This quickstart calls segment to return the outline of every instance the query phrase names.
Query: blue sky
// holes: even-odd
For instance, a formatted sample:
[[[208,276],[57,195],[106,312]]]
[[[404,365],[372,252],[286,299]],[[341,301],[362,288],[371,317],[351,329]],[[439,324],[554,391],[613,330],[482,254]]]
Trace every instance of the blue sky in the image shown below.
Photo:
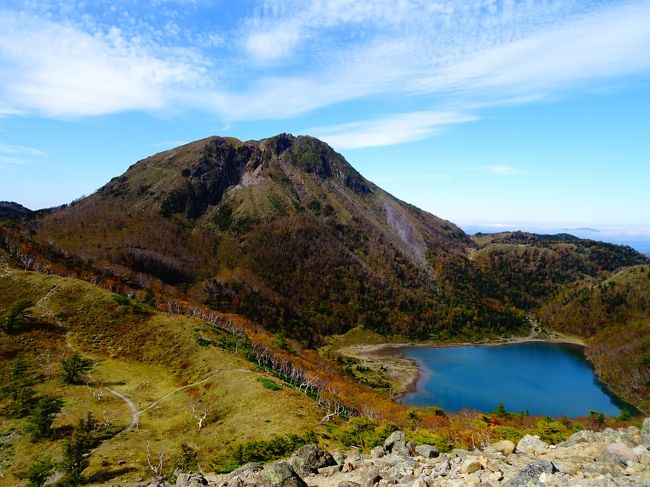
[[[0,10],[0,200],[15,200],[33,209],[57,205],[92,192],[140,158],[209,135],[232,135],[244,140],[266,137],[282,132],[315,135],[327,141],[367,177],[402,199],[469,228],[525,228],[554,231],[590,227],[596,236],[650,239],[650,1],[420,1],[272,0],[262,1],[188,0],[112,1],[4,0]]]

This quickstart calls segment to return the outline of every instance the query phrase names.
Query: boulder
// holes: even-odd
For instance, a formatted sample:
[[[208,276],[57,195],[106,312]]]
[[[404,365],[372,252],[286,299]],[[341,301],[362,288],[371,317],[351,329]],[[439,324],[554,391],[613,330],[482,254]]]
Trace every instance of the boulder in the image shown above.
[[[615,430],[611,428],[607,428],[602,432],[600,433],[601,441],[609,443],[622,443],[631,448],[637,445],[633,436],[629,434],[624,430]]]
[[[405,442],[405,432],[398,430],[393,432],[392,432],[384,442],[384,448],[389,451],[391,451],[394,444],[399,441]]]
[[[513,453],[515,449],[515,446],[513,442],[508,440],[502,440],[493,444],[489,447],[489,451],[501,453],[505,456],[507,456]]]
[[[340,472],[342,469],[342,465],[334,465],[330,466],[324,467],[318,469],[318,474],[321,475],[328,477],[333,475],[336,473]]]
[[[415,452],[419,455],[425,458],[434,458],[439,457],[440,453],[436,447],[426,444],[422,444],[424,445],[419,445],[415,447]]]
[[[369,471],[363,479],[362,482],[362,487],[372,487],[376,484],[380,482],[382,478],[378,471],[373,469],[374,470]]]
[[[394,454],[404,456],[409,456],[411,455],[411,451],[404,441],[395,441],[393,445],[392,444],[391,452]]]
[[[339,482],[337,487],[361,487],[361,484],[355,482],[349,481],[342,481],[340,482]]]
[[[540,476],[544,473],[548,475],[553,474],[554,470],[555,470],[553,465],[550,461],[542,460],[538,460],[529,464],[514,477],[504,484],[505,487],[519,487],[538,484]]]
[[[377,458],[377,459],[385,456],[387,452],[386,451],[383,446],[377,446],[371,450],[371,454],[372,458]]]
[[[175,487],[191,487],[208,486],[208,480],[200,473],[188,472],[190,473],[183,473],[179,474],[176,480]]]
[[[587,430],[582,430],[572,435],[566,440],[562,442],[557,445],[559,447],[570,447],[580,443],[592,443],[597,440],[597,436],[593,431]]]
[[[288,461],[289,465],[301,476],[305,476],[313,473],[317,473],[318,469],[329,466],[336,465],[336,462],[331,454],[323,450],[315,444],[308,444],[295,451]]]
[[[412,487],[428,487],[428,486],[425,480],[421,478],[417,478],[413,483],[411,486]]]
[[[539,436],[525,435],[518,443],[516,447],[516,452],[525,454],[530,455],[535,455],[547,449],[549,445],[540,439]]]
[[[628,462],[636,462],[638,458],[632,449],[623,443],[608,443],[603,451],[602,461],[617,464],[627,465]]]
[[[650,418],[645,418],[642,425],[641,432],[641,444],[646,447],[650,449]]]
[[[287,462],[278,462],[266,466],[259,474],[260,483],[254,485],[260,485],[260,487],[307,487],[307,484],[303,480],[292,468]]]
[[[459,468],[459,472],[464,475],[472,474],[482,468],[481,464],[478,458],[469,457],[469,458],[464,459]]]
[[[134,487],[171,487],[171,484],[166,481],[166,477],[160,476],[161,477],[156,477],[148,481],[134,484]],[[51,485],[49,478],[45,485]],[[59,476],[57,480],[61,478],[63,476]]]

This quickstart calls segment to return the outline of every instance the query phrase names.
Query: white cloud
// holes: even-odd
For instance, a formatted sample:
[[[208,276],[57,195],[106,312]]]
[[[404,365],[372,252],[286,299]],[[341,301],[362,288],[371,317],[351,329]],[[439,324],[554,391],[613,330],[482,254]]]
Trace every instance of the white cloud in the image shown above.
[[[476,120],[475,116],[461,113],[426,111],[403,113],[382,118],[348,123],[328,127],[314,128],[308,132],[327,142],[337,149],[353,149],[392,145],[424,139],[444,126]]]
[[[508,175],[512,174],[516,171],[513,167],[504,165],[494,165],[492,166],[486,167],[489,171],[495,174],[502,175]]]
[[[34,156],[41,156],[46,155],[46,153],[38,149],[33,148],[24,146],[7,144],[0,141],[0,153],[7,154],[22,154]]]
[[[480,2],[390,2],[319,1],[283,8],[276,2],[266,2],[270,14],[253,20],[259,30],[247,31],[244,41],[253,60],[273,61],[296,68],[297,74],[258,80],[251,86],[219,92],[222,99],[238,101],[217,103],[215,108],[232,120],[258,118],[281,118],[361,97],[421,96],[432,108],[441,97],[464,110],[496,104],[526,103],[622,76],[650,72],[650,30],[646,27],[650,12],[650,1],[616,3],[603,8],[579,2],[520,3],[498,2],[492,13]],[[346,27],[360,35],[338,43],[335,34]]]
[[[17,145],[13,145],[0,142],[0,165],[31,165],[32,163],[31,158],[48,155],[44,152],[35,148]]]
[[[650,28],[650,1],[612,2],[606,5],[576,0],[541,2],[429,0],[263,0],[251,16],[230,20],[231,24],[208,25],[204,32],[192,32],[193,23],[183,24],[183,9],[161,0],[159,6],[167,13],[160,25],[148,24],[134,14],[94,19],[89,8],[72,23],[76,10],[59,1],[50,10],[33,7],[27,15],[0,9],[0,117],[24,113],[53,117],[83,117],[127,111],[165,112],[199,110],[216,114],[227,122],[288,118],[351,100],[370,99],[380,104],[388,98],[392,108],[403,99],[406,106],[418,106],[419,113],[451,112],[467,114],[485,106],[509,103],[526,103],[630,75],[650,72]],[[333,129],[328,135],[349,148],[377,144],[383,138],[399,143],[428,136],[436,126],[412,115],[395,125],[399,130],[390,138],[376,121],[354,122],[356,115],[343,112],[342,122],[358,123],[346,129],[359,132],[355,137]],[[117,11],[126,11],[126,5],[117,5]]]
[[[117,27],[102,33],[90,34],[70,25],[7,12],[0,12],[0,23],[4,26],[0,33],[0,76],[3,80],[0,90],[0,112],[14,112],[33,113],[55,117],[73,117],[105,114],[131,110],[144,110],[151,111],[167,109],[183,96],[184,89],[200,87],[206,71],[200,60],[188,50],[159,48],[137,38],[127,39]]]
[[[28,160],[23,158],[11,156],[8,156],[0,155],[0,164],[5,165],[30,165],[31,161]]]

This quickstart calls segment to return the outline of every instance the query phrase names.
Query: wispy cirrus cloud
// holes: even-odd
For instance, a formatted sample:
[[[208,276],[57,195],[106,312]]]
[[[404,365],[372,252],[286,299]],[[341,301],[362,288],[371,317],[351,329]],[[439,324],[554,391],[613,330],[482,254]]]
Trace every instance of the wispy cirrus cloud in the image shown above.
[[[128,38],[116,26],[104,32],[86,32],[68,23],[58,23],[30,15],[0,11],[0,21],[3,27],[0,37],[0,75],[3,80],[0,90],[0,112],[35,114],[62,118],[100,115],[125,111],[152,111],[169,109],[182,104],[185,90],[202,86],[206,71],[203,60],[189,49],[157,47],[142,39]]]
[[[315,128],[308,131],[336,148],[345,149],[357,149],[361,148],[394,145],[423,139],[447,125],[462,123],[477,120],[476,116],[461,113],[428,111],[401,113],[382,118],[352,122],[328,127]]]
[[[490,172],[494,174],[501,175],[510,175],[515,173],[516,171],[512,166],[502,165],[491,165],[493,166],[488,166],[486,169]]]
[[[288,118],[357,99],[387,104],[393,114],[397,100],[403,100],[404,113],[391,122],[402,131],[392,137],[380,121],[360,120],[348,111],[328,134],[341,148],[400,143],[430,136],[439,125],[412,113],[457,112],[472,120],[483,107],[511,103],[525,103],[586,89],[628,76],[650,74],[649,0],[603,2],[570,0],[559,2],[466,1],[384,0],[263,0],[249,9],[239,7],[232,21],[215,24],[205,21],[205,9],[223,20],[220,7],[193,1],[153,1],[137,15],[127,9],[139,4],[100,2],[103,7],[90,10],[64,2],[34,0],[22,3],[11,0],[0,14],[0,78],[0,115],[32,114],[56,118],[94,116],[127,111],[166,113],[197,110],[212,113],[227,122]],[[201,22],[190,16],[200,11]],[[348,137],[341,129],[357,132]],[[162,12],[157,22],[150,19]]]
[[[17,145],[7,144],[0,141],[0,164],[5,165],[28,165],[32,164],[32,158],[48,155],[44,152],[35,148]]]

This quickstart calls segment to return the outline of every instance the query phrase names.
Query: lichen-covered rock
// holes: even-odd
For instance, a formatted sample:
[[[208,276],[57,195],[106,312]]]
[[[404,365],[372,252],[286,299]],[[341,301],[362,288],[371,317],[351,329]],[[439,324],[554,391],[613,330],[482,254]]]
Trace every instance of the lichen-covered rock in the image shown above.
[[[374,458],[380,458],[385,456],[387,452],[383,446],[377,446],[371,450],[371,456]]]
[[[641,430],[641,444],[646,447],[650,449],[650,417],[644,419]]]
[[[208,486],[208,480],[200,473],[188,472],[190,473],[183,473],[179,474],[176,480],[175,487],[193,487]]]
[[[291,466],[299,475],[304,476],[317,472],[321,468],[331,466],[337,464],[335,460],[331,454],[323,450],[315,444],[308,444],[295,451],[288,462]]]
[[[388,451],[392,451],[393,445],[397,442],[405,442],[405,432],[398,430],[393,432],[392,432],[384,442],[384,448]]]
[[[618,464],[626,465],[630,462],[635,462],[639,459],[632,449],[623,443],[611,443],[606,445],[602,455],[602,461]]]
[[[529,455],[535,455],[547,449],[549,445],[543,441],[536,435],[525,435],[518,443],[516,447],[516,453],[523,453]]]
[[[513,453],[515,449],[515,446],[513,442],[508,440],[502,440],[491,445],[488,449],[488,451],[502,453],[505,457]]]
[[[597,440],[597,435],[593,431],[587,430],[583,430],[577,432],[572,435],[566,440],[562,442],[557,444],[558,447],[570,447],[580,443],[592,443]]]
[[[508,481],[505,485],[507,487],[519,487],[531,485],[535,485],[539,483],[539,477],[543,474],[553,474],[554,470],[554,466],[550,461],[544,460],[538,460],[529,464],[523,469],[513,478]]]
[[[464,475],[470,474],[476,472],[482,468],[481,464],[478,458],[471,457],[465,459],[461,464],[459,468],[459,472]]]
[[[328,476],[334,475],[336,473],[340,472],[342,469],[342,465],[333,465],[331,466],[323,467],[317,470],[319,475]]]
[[[346,481],[343,481],[339,482],[337,487],[361,487],[361,484],[357,483],[358,482]]]
[[[266,466],[259,474],[260,483],[258,485],[261,487],[307,487],[307,485],[304,481],[292,468],[287,462],[278,462]]]
[[[365,476],[362,481],[362,487],[372,487],[376,484],[380,482],[382,478],[378,471],[375,469],[371,469]]]
[[[434,458],[439,457],[440,453],[436,447],[426,444],[422,444],[424,445],[419,445],[415,447],[415,452],[419,455],[425,458]]]
[[[395,441],[393,445],[392,444],[391,452],[398,455],[405,456],[409,456],[411,455],[411,451],[404,441]]]

